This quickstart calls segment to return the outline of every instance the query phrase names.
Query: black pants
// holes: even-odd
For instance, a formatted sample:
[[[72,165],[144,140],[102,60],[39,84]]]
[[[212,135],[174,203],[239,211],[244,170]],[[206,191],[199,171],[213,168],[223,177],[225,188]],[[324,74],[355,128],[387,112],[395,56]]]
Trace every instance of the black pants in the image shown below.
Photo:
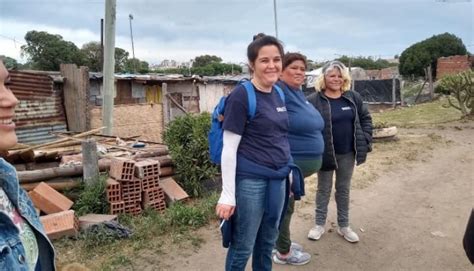
[[[463,245],[467,256],[473,265],[474,263],[474,209],[472,209],[470,217],[467,225],[465,234],[463,240]]]

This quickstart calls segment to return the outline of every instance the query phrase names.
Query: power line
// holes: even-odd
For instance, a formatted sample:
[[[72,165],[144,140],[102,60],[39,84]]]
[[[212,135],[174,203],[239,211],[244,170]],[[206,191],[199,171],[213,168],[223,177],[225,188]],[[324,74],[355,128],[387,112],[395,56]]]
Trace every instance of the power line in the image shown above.
[[[10,37],[0,34],[0,37],[11,40],[15,43],[15,47],[17,42],[18,44],[22,45],[26,45],[25,43],[21,42],[20,43],[17,39]]]

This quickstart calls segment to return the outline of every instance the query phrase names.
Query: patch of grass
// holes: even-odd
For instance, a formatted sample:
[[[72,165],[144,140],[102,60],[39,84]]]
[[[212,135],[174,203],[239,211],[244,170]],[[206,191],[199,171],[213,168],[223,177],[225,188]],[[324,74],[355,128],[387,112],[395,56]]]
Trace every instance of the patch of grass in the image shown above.
[[[459,111],[451,107],[447,106],[448,102],[444,97],[429,103],[420,104],[406,108],[403,108],[390,111],[386,111],[382,113],[373,113],[372,115],[374,123],[382,123],[390,126],[407,127],[407,128],[425,124],[438,124],[458,120],[462,117]]]
[[[86,185],[82,183],[79,189],[79,196],[78,200],[74,204],[73,208],[78,216],[80,216],[89,213],[108,213],[108,207],[106,197],[106,180],[109,176],[106,174],[101,174],[98,181],[91,185]]]
[[[93,270],[117,270],[130,270],[135,264],[134,259],[144,251],[152,251],[157,254],[174,246],[185,248],[192,247],[197,248],[205,241],[195,234],[195,230],[207,224],[215,218],[214,209],[218,199],[218,193],[213,193],[208,196],[183,203],[179,202],[171,205],[163,213],[159,213],[152,209],[146,209],[140,216],[119,215],[119,222],[133,231],[132,236],[128,239],[114,239],[100,231],[93,233],[82,232],[76,240],[68,239],[61,239],[54,242],[58,255],[58,264],[62,266],[71,262],[77,262],[82,263]]]

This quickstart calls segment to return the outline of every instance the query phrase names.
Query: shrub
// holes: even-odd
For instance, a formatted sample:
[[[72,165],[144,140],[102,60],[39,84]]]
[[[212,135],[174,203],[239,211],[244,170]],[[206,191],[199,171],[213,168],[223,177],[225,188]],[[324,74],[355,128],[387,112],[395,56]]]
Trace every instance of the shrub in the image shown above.
[[[80,188],[79,196],[78,200],[74,204],[73,208],[79,216],[84,214],[91,213],[97,213],[99,214],[104,213],[108,213],[108,207],[106,197],[106,180],[109,175],[101,174],[98,181],[90,185],[86,185],[83,183]]]
[[[175,165],[178,177],[177,181],[190,195],[198,197],[202,195],[204,191],[202,182],[206,180],[214,178],[217,172],[217,168],[211,163],[208,148],[208,141],[207,136],[210,129],[211,121],[211,117],[209,113],[203,113],[198,115],[193,115],[189,114],[177,118],[169,123],[164,134],[164,142],[168,145],[170,153]]]
[[[438,90],[450,95],[448,98],[449,104],[453,107],[461,111],[463,116],[474,115],[474,71],[465,71],[455,75],[448,75],[442,78]],[[451,97],[455,97],[457,104],[452,102]]]

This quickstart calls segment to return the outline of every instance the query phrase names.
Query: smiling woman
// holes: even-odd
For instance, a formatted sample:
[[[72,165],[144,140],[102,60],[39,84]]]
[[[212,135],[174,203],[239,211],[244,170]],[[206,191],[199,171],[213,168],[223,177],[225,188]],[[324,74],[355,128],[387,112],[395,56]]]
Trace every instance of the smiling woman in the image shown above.
[[[13,166],[0,157],[0,270],[55,270],[54,261],[54,251],[51,243],[45,234],[42,225],[30,199],[25,191],[20,188],[16,172]],[[6,151],[17,143],[17,138],[15,132],[15,125],[13,121],[15,107],[18,101],[9,88],[9,75],[2,61],[0,59],[0,151]]]
[[[17,138],[15,132],[15,125],[13,121],[14,109],[18,101],[8,87],[10,78],[8,72],[4,66],[3,62],[0,62],[0,140],[0,150],[5,150],[11,147],[17,143]]]

